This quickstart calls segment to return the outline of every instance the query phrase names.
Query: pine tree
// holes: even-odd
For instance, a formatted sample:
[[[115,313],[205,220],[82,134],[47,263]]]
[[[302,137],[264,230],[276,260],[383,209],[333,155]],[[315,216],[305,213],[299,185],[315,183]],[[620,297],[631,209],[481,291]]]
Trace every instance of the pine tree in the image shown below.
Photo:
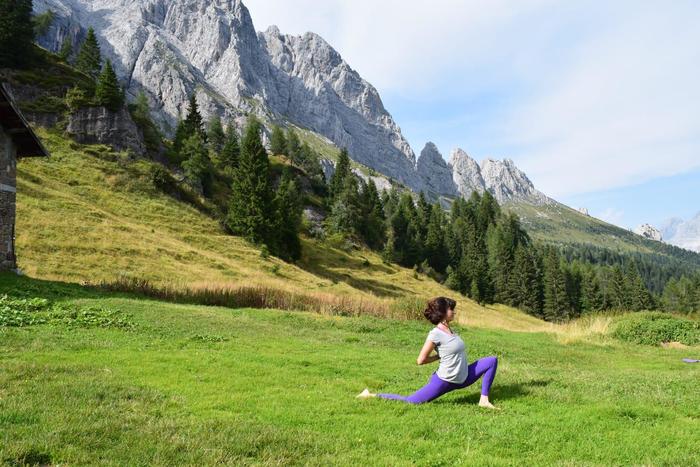
[[[684,301],[683,292],[679,284],[679,280],[675,278],[671,278],[666,284],[663,291],[662,298],[663,310],[670,312],[680,312]]]
[[[421,254],[420,235],[418,231],[416,210],[410,193],[404,192],[401,196],[397,207],[389,223],[390,228],[392,232],[394,261],[406,267],[412,267],[422,261]]]
[[[225,171],[231,172],[232,173],[238,165],[240,154],[240,149],[239,142],[236,130],[233,124],[229,124],[226,131],[226,136],[225,143],[222,149],[219,159],[220,168]]]
[[[172,161],[178,164],[182,162],[181,152],[185,141],[191,135],[188,135],[186,126],[183,120],[179,119],[176,128],[171,151],[170,152],[170,157]]]
[[[343,187],[345,178],[352,176],[350,165],[350,158],[347,149],[343,148],[340,152],[334,172],[329,183],[329,193],[331,200],[334,200]]]
[[[211,119],[208,126],[208,138],[210,150],[217,155],[221,155],[220,154],[226,141],[226,137],[223,128],[222,124],[221,119],[217,113]]]
[[[494,224],[500,216],[500,208],[497,201],[489,191],[485,191],[479,202],[477,209],[477,227],[482,234],[485,234],[487,229],[490,224]]]
[[[571,265],[567,265],[563,259],[562,261],[561,268],[564,273],[566,294],[568,304],[567,309],[568,313],[567,314],[566,319],[571,319],[579,316],[581,311],[581,282],[582,280],[579,263],[572,263]]]
[[[151,117],[148,98],[143,90],[140,90],[133,104],[128,105],[134,121],[142,131],[144,137],[144,141],[147,151],[152,154],[157,154],[161,148],[163,138],[158,128],[153,121]]]
[[[431,208],[427,228],[424,253],[429,265],[436,271],[440,273],[444,273],[449,263],[449,255],[445,241],[446,219],[442,209],[437,202]]]
[[[500,303],[504,303],[510,305],[515,305],[515,300],[514,291],[510,286],[510,275],[514,267],[515,253],[516,245],[502,218],[498,223],[487,228],[487,244],[489,260],[489,268],[493,282],[495,294],[495,300]]]
[[[363,183],[360,195],[361,201],[361,221],[359,224],[361,234],[366,244],[371,248],[377,250],[383,248],[386,234],[385,230],[386,228],[383,207],[374,181],[370,178],[367,183]]]
[[[544,259],[544,269],[543,282],[544,302],[543,310],[545,319],[549,321],[559,321],[564,319],[568,314],[568,302],[566,294],[566,288],[565,277],[561,267],[559,256],[554,248],[550,247],[546,251]]]
[[[294,162],[297,160],[301,146],[299,138],[295,131],[291,127],[287,129],[286,144],[286,150],[282,152]]]
[[[184,159],[182,165],[186,178],[191,185],[201,192],[206,193],[209,183],[209,178],[211,171],[211,165],[205,145],[198,134],[192,134],[185,142],[182,149],[182,155]]]
[[[621,268],[617,265],[615,265],[610,272],[610,275],[608,280],[607,291],[608,299],[613,309],[620,310],[625,310],[628,306],[626,294],[626,286],[624,276]]]
[[[299,237],[302,215],[302,210],[301,197],[289,167],[285,167],[280,183],[275,195],[274,202],[275,214],[272,232],[272,253],[287,261],[295,261],[300,258],[302,249]]]
[[[470,286],[469,291],[469,297],[473,300],[479,304],[483,304],[483,301],[478,279],[476,277],[472,277]]]
[[[328,194],[328,190],[323,169],[321,165],[319,156],[307,143],[303,143],[299,151],[302,155],[301,160],[301,166],[311,181],[312,187],[315,193],[323,198],[326,198]]]
[[[603,310],[604,304],[599,280],[595,270],[591,266],[582,274],[581,297],[582,312],[597,312]]]
[[[269,162],[267,153],[260,138],[261,125],[255,118],[251,116],[246,127],[241,143],[240,155],[238,165],[234,172],[232,187],[232,192],[227,219],[227,225],[234,234],[240,235],[253,242],[268,242],[270,237],[270,220],[275,216],[272,208],[271,191],[268,178]]]
[[[59,59],[64,62],[69,63],[69,60],[73,53],[72,41],[70,37],[66,36],[58,53]]]
[[[52,24],[55,19],[56,15],[54,11],[49,9],[41,13],[37,14],[32,18],[32,22],[34,30],[35,37],[39,37],[45,35],[48,31]]]
[[[417,226],[419,234],[420,240],[421,245],[424,245],[427,235],[427,230],[431,212],[431,206],[426,199],[423,191],[420,191],[416,205],[417,222]]]
[[[198,109],[198,105],[195,92],[190,97],[188,111],[187,115],[184,121],[185,133],[188,138],[197,132],[200,138],[205,144],[209,141],[204,127],[203,119]]]
[[[510,279],[509,287],[511,288],[515,306],[519,307],[527,313],[542,318],[543,316],[542,309],[543,305],[542,276],[541,266],[536,253],[533,248],[520,245],[516,248],[513,270]]]
[[[625,283],[625,303],[627,308],[634,311],[648,310],[652,308],[652,299],[640,275],[636,265],[634,262],[629,262],[625,271],[624,285]]]
[[[353,236],[360,236],[360,224],[362,221],[362,209],[361,202],[358,190],[358,183],[355,177],[350,176],[344,179],[342,188],[338,193],[334,200],[331,208],[331,212],[327,220],[327,226],[330,232],[337,233],[341,233]]]
[[[287,155],[287,142],[283,131],[279,125],[273,125],[270,141],[270,150],[273,155]]]
[[[114,112],[118,111],[124,105],[124,95],[120,86],[113,68],[111,62],[107,60],[97,81],[95,91],[95,103],[108,109]]]
[[[5,67],[11,67],[24,65],[28,63],[33,54],[33,45],[35,34],[32,19],[32,12],[33,6],[31,0],[0,0],[0,68]]]
[[[97,78],[102,68],[102,63],[100,47],[97,40],[94,29],[90,27],[87,32],[87,36],[80,49],[75,62],[75,67],[79,70],[92,77]]]

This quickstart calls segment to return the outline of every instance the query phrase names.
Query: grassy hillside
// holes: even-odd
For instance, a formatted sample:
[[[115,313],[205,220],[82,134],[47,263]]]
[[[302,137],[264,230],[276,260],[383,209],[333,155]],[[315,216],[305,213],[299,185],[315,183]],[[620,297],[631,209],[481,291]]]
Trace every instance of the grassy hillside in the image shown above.
[[[564,245],[581,245],[586,244],[608,249],[615,252],[628,253],[657,254],[662,255],[694,268],[700,267],[700,254],[692,252],[660,242],[646,239],[629,231],[605,222],[594,217],[585,215],[564,205],[557,203],[551,205],[539,206],[523,203],[509,203],[504,207],[511,210],[519,215],[523,225],[534,238],[551,243],[558,243]]]
[[[230,287],[253,284],[291,292],[343,297],[380,305],[412,297],[417,300],[439,295],[456,296],[470,324],[515,329],[541,330],[550,326],[534,318],[503,306],[482,307],[446,288],[426,276],[398,266],[384,264],[376,253],[366,250],[345,250],[340,247],[304,238],[303,258],[296,265],[285,263],[273,257],[263,258],[259,249],[240,238],[225,234],[217,222],[191,205],[174,199],[155,190],[149,178],[150,161],[130,159],[103,146],[81,146],[55,133],[40,130],[39,134],[53,156],[48,159],[24,159],[18,165],[17,228],[17,250],[19,267],[30,277],[71,282],[114,281],[124,277],[149,280],[154,284],[183,288]]]
[[[115,465],[525,465],[700,465],[697,435],[700,425],[700,366],[681,363],[688,350],[622,344],[606,340],[562,346],[549,334],[460,327],[471,360],[494,354],[500,359],[491,399],[502,410],[495,412],[477,407],[480,382],[421,407],[377,399],[361,401],[353,397],[367,386],[373,391],[408,394],[426,382],[436,365],[417,366],[414,360],[430,326],[427,322],[381,320],[367,317],[344,317],[266,310],[187,306],[92,293],[70,286],[42,282],[0,274],[0,288],[56,301],[48,312],[31,311],[47,323],[15,328],[0,328],[0,461],[8,464]]]

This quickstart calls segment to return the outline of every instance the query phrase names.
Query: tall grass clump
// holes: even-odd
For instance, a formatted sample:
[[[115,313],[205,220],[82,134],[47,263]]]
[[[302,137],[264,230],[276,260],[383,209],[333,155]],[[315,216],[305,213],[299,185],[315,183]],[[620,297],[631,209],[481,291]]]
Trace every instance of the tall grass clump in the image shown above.
[[[329,293],[292,291],[265,285],[244,285],[232,283],[183,286],[172,284],[155,284],[146,279],[133,277],[122,276],[112,281],[102,281],[94,283],[86,282],[86,286],[104,291],[132,293],[169,302],[228,307],[233,308],[265,308],[296,311],[306,311],[329,315],[350,316],[368,315],[376,317],[408,320],[422,318],[422,313],[426,300],[415,297],[402,298],[393,300],[375,297],[341,295]]]
[[[615,323],[611,335],[616,338],[628,342],[650,345],[657,345],[663,342],[679,342],[686,345],[695,345],[700,344],[700,322],[678,317],[667,313],[657,312],[639,312],[641,313],[627,314],[618,318]]]

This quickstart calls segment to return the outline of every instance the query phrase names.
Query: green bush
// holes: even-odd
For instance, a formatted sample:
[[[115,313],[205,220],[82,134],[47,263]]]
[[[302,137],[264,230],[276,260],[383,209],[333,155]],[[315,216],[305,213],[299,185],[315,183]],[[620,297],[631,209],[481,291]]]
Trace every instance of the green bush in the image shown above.
[[[64,324],[70,327],[93,327],[116,328],[128,330],[134,329],[136,325],[129,320],[130,316],[118,310],[113,310],[100,307],[91,307],[75,308],[58,303],[53,303],[49,300],[42,298],[19,298],[2,295],[0,299],[0,327],[20,327],[44,324]]]
[[[640,344],[657,345],[663,342],[679,342],[686,345],[693,345],[700,344],[700,322],[685,319],[661,312],[641,312],[633,314],[626,314],[616,320],[611,335],[619,340]]]

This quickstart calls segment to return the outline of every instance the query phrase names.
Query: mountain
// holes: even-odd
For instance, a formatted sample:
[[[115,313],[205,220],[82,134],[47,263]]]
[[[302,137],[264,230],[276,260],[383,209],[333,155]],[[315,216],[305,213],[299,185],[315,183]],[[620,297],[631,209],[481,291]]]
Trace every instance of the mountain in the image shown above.
[[[663,237],[660,231],[654,227],[648,224],[643,224],[635,229],[634,232],[635,233],[649,239],[657,241],[662,241]]]
[[[142,90],[147,95],[155,117],[165,132],[170,135],[191,94],[196,93],[204,118],[218,113],[226,123],[242,126],[247,113],[255,113],[267,124],[278,123],[300,129],[300,137],[323,147],[347,147],[352,158],[369,170],[364,176],[383,175],[387,180],[400,182],[414,191],[425,191],[431,200],[439,199],[445,207],[457,196],[469,197],[473,191],[491,192],[501,205],[516,212],[534,237],[552,243],[583,244],[628,251],[669,255],[693,265],[700,264],[700,256],[647,239],[580,213],[552,200],[536,189],[526,175],[510,160],[485,159],[480,165],[462,149],[454,149],[447,164],[436,146],[429,142],[417,158],[383,103],[377,90],[346,63],[337,51],[318,35],[310,33],[299,36],[283,35],[276,26],[257,33],[248,10],[240,0],[34,0],[35,12],[54,11],[54,20],[37,41],[48,50],[57,51],[67,37],[77,49],[89,26],[95,28],[104,56],[112,60],[122,83],[131,99]],[[332,164],[327,163],[326,172],[330,172]]]
[[[129,95],[134,96],[142,89],[148,96],[156,118],[167,133],[171,133],[179,117],[183,115],[189,95],[195,92],[205,119],[217,112],[225,122],[233,121],[240,127],[245,113],[252,112],[269,121],[288,121],[324,136],[340,147],[346,147],[356,161],[394,178],[415,190],[423,189],[422,181],[415,168],[415,155],[383,104],[377,90],[348,65],[336,51],[318,35],[309,33],[299,36],[282,35],[275,26],[257,34],[248,10],[240,0],[148,0],[136,2],[128,0],[34,0],[35,12],[51,10],[56,14],[52,25],[39,39],[39,44],[52,51],[58,51],[66,37],[76,48],[90,25],[96,31],[104,56],[114,62],[116,72]]]
[[[666,222],[660,230],[666,242],[689,250],[700,252],[700,211],[692,219],[685,221],[679,218],[673,218]]]
[[[480,165],[462,149],[458,148],[452,151],[450,162],[446,163],[434,143],[428,141],[417,162],[417,169],[423,180],[427,192],[434,195],[454,198],[458,196],[469,198],[472,192],[476,191],[481,194],[487,191],[491,192],[499,203],[503,204],[514,201],[523,201],[538,205],[547,204],[554,201],[537,190],[525,174],[510,159],[498,160],[487,158]]]

